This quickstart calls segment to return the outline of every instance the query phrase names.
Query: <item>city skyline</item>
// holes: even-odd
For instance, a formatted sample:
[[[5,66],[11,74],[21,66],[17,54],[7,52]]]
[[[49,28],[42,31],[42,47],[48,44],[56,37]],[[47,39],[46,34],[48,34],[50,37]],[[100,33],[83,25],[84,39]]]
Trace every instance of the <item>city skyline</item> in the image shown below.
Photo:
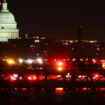
[[[82,32],[82,38],[85,39],[95,39],[105,41],[105,18],[105,11],[104,2],[81,2],[72,2],[72,1],[68,3],[66,2],[58,2],[60,3],[54,2],[39,2],[41,1],[36,2],[33,0],[30,2],[27,0],[7,0],[9,9],[14,15],[17,22],[20,33],[21,36],[25,34],[40,34],[45,36],[46,37],[57,39],[77,39],[78,37],[78,29],[81,24],[85,27],[84,28]]]

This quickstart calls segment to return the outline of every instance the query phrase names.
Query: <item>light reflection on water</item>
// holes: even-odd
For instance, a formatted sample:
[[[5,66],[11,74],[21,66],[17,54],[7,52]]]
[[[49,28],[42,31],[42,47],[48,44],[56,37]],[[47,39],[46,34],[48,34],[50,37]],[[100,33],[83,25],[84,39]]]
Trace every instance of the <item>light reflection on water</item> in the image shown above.
[[[61,88],[55,88],[55,95],[64,95],[65,91],[64,92],[64,88],[60,87]]]
[[[34,91],[38,91],[42,92],[47,91],[51,91],[59,94],[60,93],[65,94],[66,89],[67,90],[69,91],[73,91],[73,90],[77,92],[79,91],[84,92],[90,92],[88,91],[92,92],[90,91],[94,90],[94,92],[105,92],[105,88],[89,88],[85,87],[81,88],[77,88],[71,89],[73,88],[69,89],[69,88],[58,87],[56,88],[42,88],[38,89],[34,88],[0,88],[0,92],[9,91],[15,91],[13,92],[19,91],[23,92],[28,91],[32,91],[30,92]]]
[[[64,95],[65,91],[65,90],[72,91],[72,89],[60,87],[56,87],[58,88],[42,88],[38,89],[34,88],[0,88],[0,92],[7,91],[15,91],[13,92],[18,91],[22,91],[20,92],[29,91],[35,91],[33,90],[39,91],[37,90],[42,91],[47,91],[51,90],[53,93],[53,90],[56,94],[56,92],[61,93],[63,93]],[[79,91],[83,92],[87,92],[90,91],[90,92],[94,89],[95,92],[105,92],[105,88],[90,88],[85,87],[81,88],[74,88],[73,90],[77,92]]]
[[[47,88],[49,89],[43,88],[38,89],[32,88],[10,88],[12,89],[6,88],[0,88],[0,105],[30,105],[28,104],[33,105],[43,104],[48,105],[46,104],[50,105],[49,102],[51,103],[53,102],[58,103],[63,102],[67,104],[68,103],[74,103],[74,105],[76,105],[76,103],[80,103],[84,100],[88,102],[88,101],[93,103],[104,102],[105,104],[105,88],[96,88],[96,89],[84,87],[85,88],[79,88],[71,89],[60,87],[56,87],[58,88]]]

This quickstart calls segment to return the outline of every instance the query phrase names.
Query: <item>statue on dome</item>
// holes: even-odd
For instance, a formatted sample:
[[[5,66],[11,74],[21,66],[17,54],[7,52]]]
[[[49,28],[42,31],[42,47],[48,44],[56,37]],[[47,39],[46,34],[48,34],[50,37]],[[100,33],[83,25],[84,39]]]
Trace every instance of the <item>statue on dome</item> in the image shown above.
[[[3,1],[6,2],[6,0]]]

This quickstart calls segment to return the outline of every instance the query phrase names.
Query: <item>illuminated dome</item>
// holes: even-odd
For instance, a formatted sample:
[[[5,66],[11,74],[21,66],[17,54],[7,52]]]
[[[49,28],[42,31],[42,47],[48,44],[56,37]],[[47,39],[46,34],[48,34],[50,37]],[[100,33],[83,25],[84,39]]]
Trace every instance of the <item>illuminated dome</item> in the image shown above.
[[[14,15],[9,11],[7,7],[7,3],[6,0],[4,0],[3,4],[2,5],[2,9],[0,13],[0,42],[7,42],[9,38],[10,39],[14,39],[19,38],[19,30],[17,28],[17,24],[15,20]]]
[[[6,19],[10,19],[11,21],[11,18],[13,22],[14,18],[14,17],[12,13],[8,11],[9,12],[0,12],[0,20],[4,19],[2,20]]]

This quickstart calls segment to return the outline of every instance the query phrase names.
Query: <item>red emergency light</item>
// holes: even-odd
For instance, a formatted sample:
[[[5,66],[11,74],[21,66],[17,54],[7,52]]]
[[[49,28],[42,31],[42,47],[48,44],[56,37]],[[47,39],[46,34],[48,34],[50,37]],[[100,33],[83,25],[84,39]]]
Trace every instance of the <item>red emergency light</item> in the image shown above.
[[[37,80],[37,76],[35,75],[31,75],[26,78],[29,80]]]
[[[10,77],[9,75],[9,79],[12,81],[16,80],[16,78],[15,77],[11,75]]]
[[[1,1],[0,3],[0,7],[2,5]]]

